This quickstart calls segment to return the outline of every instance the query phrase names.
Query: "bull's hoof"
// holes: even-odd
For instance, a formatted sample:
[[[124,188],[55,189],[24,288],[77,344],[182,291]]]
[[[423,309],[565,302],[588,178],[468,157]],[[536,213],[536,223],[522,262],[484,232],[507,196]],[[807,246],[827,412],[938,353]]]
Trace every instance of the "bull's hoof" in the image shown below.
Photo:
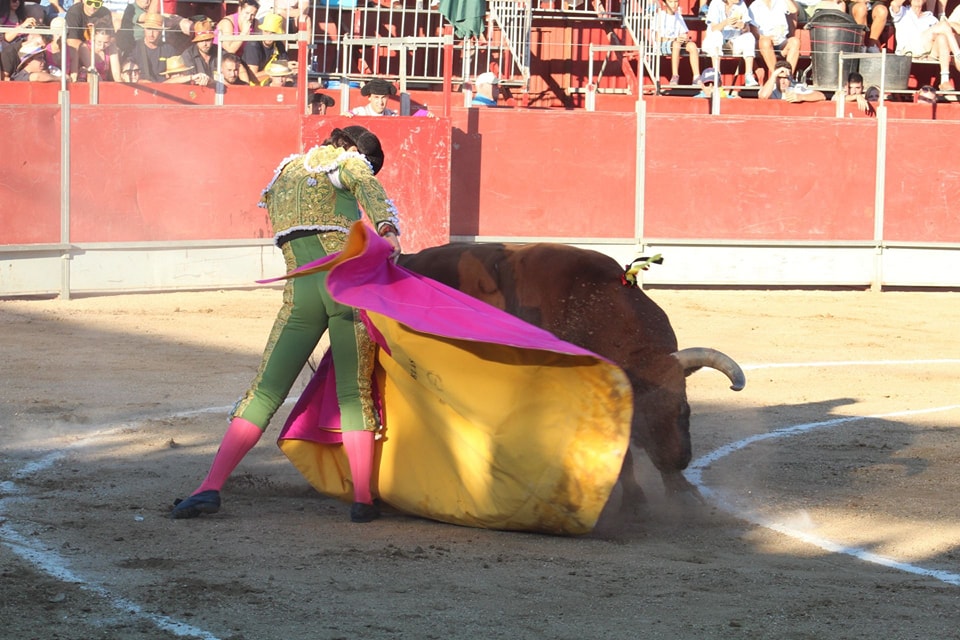
[[[706,501],[701,494],[695,485],[691,484],[680,472],[662,473],[662,478],[666,491],[668,497],[678,502],[692,506],[705,505]]]

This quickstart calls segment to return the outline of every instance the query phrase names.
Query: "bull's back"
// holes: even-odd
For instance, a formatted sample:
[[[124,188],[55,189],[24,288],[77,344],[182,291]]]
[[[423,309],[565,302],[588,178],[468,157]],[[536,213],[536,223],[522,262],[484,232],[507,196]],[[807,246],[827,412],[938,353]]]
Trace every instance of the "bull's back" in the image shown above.
[[[555,243],[540,243],[509,245],[498,243],[452,243],[401,257],[399,263],[406,268],[459,290],[553,333],[558,337],[620,362],[630,357],[625,350],[635,353],[636,345],[668,352],[676,350],[675,336],[665,313],[638,288],[624,286],[621,281],[622,267],[611,258],[598,252]]]

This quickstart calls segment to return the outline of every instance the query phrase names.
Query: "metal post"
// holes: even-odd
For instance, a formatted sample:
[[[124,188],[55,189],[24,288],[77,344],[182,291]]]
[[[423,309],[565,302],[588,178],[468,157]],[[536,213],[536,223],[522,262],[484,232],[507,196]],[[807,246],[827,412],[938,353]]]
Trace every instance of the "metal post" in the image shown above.
[[[70,96],[68,91],[62,90],[58,93],[61,116],[61,152],[60,162],[61,170],[60,183],[60,219],[61,223],[60,236],[60,243],[65,246],[61,249],[61,276],[60,299],[69,300],[71,296],[70,271],[71,252],[69,247],[70,239],[70,130],[71,111]],[[67,70],[62,70],[65,76]]]
[[[298,22],[298,40],[297,63],[298,67],[297,84],[297,101],[301,108],[301,116],[307,116],[310,112],[310,103],[307,90],[308,77],[309,73],[308,60],[308,37],[306,21],[306,16],[301,13]],[[301,141],[301,151],[302,149],[302,139]]]
[[[446,118],[451,117],[452,111],[452,89],[453,67],[453,29],[450,24],[444,27],[443,38],[444,53],[443,62],[444,88],[443,95],[443,113]]]
[[[224,95],[226,91],[226,85],[224,77],[222,73],[222,68],[223,50],[222,46],[217,46],[217,67],[215,73],[215,78],[216,82],[215,87],[215,106],[224,106]]]
[[[635,230],[634,234],[637,239],[639,251],[643,251],[644,246],[645,204],[645,160],[646,124],[646,111],[645,100],[641,99],[636,102],[637,119],[636,124],[636,159],[635,200]],[[642,288],[642,276],[638,274],[637,281]]]
[[[837,94],[834,95],[840,95],[840,100],[837,101],[836,110],[836,117],[841,118],[844,116],[845,102],[846,97],[843,91],[843,72],[844,54],[841,50],[838,54],[838,75]]]
[[[885,53],[881,53],[880,99],[877,108],[877,150],[876,159],[874,233],[873,239],[875,247],[873,279],[871,283],[871,290],[877,292],[882,291],[883,271],[883,256],[885,208],[885,185],[887,134],[887,108],[884,101],[885,79]]]

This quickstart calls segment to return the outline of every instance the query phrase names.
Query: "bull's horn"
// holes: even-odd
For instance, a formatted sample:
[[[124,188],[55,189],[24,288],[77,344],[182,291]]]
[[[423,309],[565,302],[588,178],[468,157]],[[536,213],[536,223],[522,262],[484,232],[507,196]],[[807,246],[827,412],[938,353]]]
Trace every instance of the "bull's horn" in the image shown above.
[[[745,376],[739,365],[729,356],[715,349],[698,347],[683,349],[672,354],[678,360],[685,371],[702,367],[713,368],[725,374],[731,382],[731,389],[735,391],[743,390],[745,383]]]

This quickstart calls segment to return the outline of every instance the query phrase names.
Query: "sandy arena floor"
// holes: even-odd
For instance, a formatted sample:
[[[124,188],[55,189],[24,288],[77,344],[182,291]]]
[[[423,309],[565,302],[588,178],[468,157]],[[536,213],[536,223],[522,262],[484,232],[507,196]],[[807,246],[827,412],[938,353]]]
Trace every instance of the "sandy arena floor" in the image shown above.
[[[281,294],[276,290],[90,297],[67,301],[0,301],[2,358],[0,386],[0,638],[160,640],[179,637],[233,640],[548,638],[552,639],[721,638],[960,638],[960,342],[960,293],[651,291],[672,318],[682,346],[712,346],[736,358],[747,372],[747,388],[735,394],[717,371],[699,372],[689,379],[695,459],[690,475],[702,483],[710,504],[696,508],[668,503],[645,460],[643,482],[652,500],[646,514],[633,523],[606,514],[593,535],[571,538],[467,529],[391,513],[371,525],[350,524],[346,505],[316,494],[273,445],[283,414],[227,484],[221,513],[186,522],[166,518],[173,498],[188,494],[202,478],[226,426],[226,411],[252,378]]]

